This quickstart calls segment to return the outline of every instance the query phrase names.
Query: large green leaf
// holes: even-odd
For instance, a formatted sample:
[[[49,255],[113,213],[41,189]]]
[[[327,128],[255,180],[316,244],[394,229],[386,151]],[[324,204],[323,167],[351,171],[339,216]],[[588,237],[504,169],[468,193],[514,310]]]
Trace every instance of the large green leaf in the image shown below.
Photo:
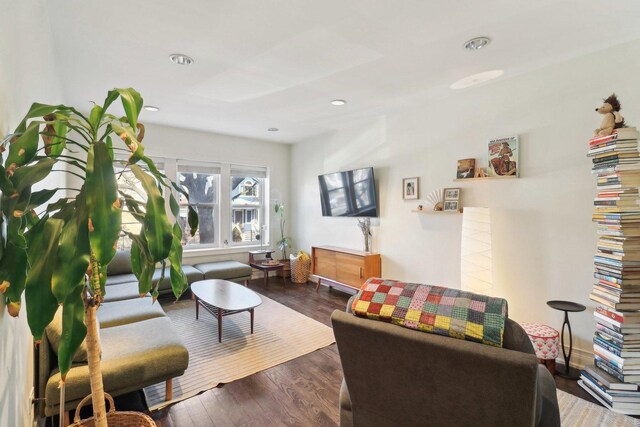
[[[62,230],[60,237],[56,261],[51,283],[53,292],[59,303],[65,302],[78,283],[82,281],[90,263],[90,251],[87,213],[84,193],[81,191],[77,197],[76,204],[75,215],[67,221]]]
[[[16,246],[8,240],[0,262],[0,287],[5,288],[4,296],[8,301],[15,302],[21,301],[21,297],[24,290],[28,265],[28,259],[26,250]]]
[[[12,176],[15,166],[21,166],[29,163],[33,159],[37,152],[39,140],[39,128],[40,124],[37,122],[32,122],[29,126],[18,138],[9,144],[9,153],[5,162],[5,167],[9,173]]]
[[[116,177],[106,144],[102,142],[95,142],[89,149],[87,160],[87,170],[85,186],[87,208],[89,221],[90,241],[93,252],[98,262],[102,265],[107,265],[116,253],[115,244],[119,236],[121,225],[121,211],[118,197]]]
[[[137,165],[131,165],[131,169],[135,176],[141,183],[147,195],[146,210],[146,214],[143,226],[144,233],[148,246],[149,254],[153,262],[159,262],[167,257],[170,251],[173,238],[172,228],[165,209],[165,201],[154,179]]]
[[[188,287],[188,283],[187,278],[182,269],[182,258],[183,248],[181,243],[182,239],[182,231],[179,225],[176,222],[173,227],[173,240],[171,250],[168,257],[171,264],[170,274],[172,290],[177,300],[182,294]]]
[[[66,136],[68,127],[66,122],[57,119],[53,125],[53,129],[55,136],[51,143],[50,150],[50,154],[52,157],[56,157],[62,154],[66,146]]]
[[[58,349],[58,364],[63,382],[66,378],[66,375],[70,369],[73,358],[86,336],[87,330],[84,321],[85,314],[84,305],[82,298],[82,293],[84,290],[84,285],[82,282],[74,287],[63,303],[62,332]]]
[[[5,168],[1,165],[2,161],[1,162],[2,157],[0,155],[0,192],[7,196],[13,194],[15,190],[14,189],[13,184],[9,178],[7,177]]]
[[[149,257],[147,252],[146,241],[143,234],[142,236],[128,234],[132,241],[131,256],[132,270],[139,282],[139,292],[141,296],[149,292],[152,288],[152,280],[155,269],[155,264]]]
[[[69,108],[63,105],[50,105],[37,103],[33,103],[30,108],[30,109],[26,115],[16,129],[15,132],[16,133],[24,132],[27,127],[26,124],[28,120],[37,117],[42,117],[52,113],[57,110],[68,110]]]
[[[51,199],[55,195],[58,190],[56,189],[45,189],[32,193],[27,209],[27,211],[33,209],[37,208],[43,205]]]
[[[95,132],[97,132],[103,113],[103,109],[102,107],[98,105],[94,105],[94,106],[90,112],[88,119],[89,123],[93,128]]]
[[[15,172],[11,178],[16,191],[21,192],[24,188],[32,185],[46,178],[50,173],[56,162],[56,159],[45,158],[32,165],[19,167]]]
[[[132,88],[128,88],[126,89],[116,89],[120,95],[123,107],[129,123],[132,128],[135,129],[137,128],[137,121],[138,117],[143,105],[143,100],[141,96],[137,91]]]
[[[144,157],[144,145],[138,141],[137,137],[133,129],[129,126],[121,126],[117,121],[111,122],[111,126],[127,146],[132,153],[129,158],[129,163],[133,164]]]
[[[51,279],[56,260],[56,254],[60,233],[64,224],[61,219],[50,218],[29,231],[28,236],[29,247],[28,252],[30,267],[27,275],[25,296],[27,305],[27,320],[33,336],[36,340],[40,340],[46,326],[51,322],[58,307],[58,303],[51,289]]]

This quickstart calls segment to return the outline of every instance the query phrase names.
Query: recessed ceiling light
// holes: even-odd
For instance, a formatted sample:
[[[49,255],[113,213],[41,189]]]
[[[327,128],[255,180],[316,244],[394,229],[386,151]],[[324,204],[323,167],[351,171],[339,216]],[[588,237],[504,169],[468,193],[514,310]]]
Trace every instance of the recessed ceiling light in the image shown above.
[[[492,40],[488,37],[476,37],[465,42],[464,47],[466,49],[472,51],[479,50],[483,48],[488,45],[491,41]]]
[[[147,105],[149,106],[144,106],[144,109],[151,112],[156,112],[160,110],[159,107],[153,106]]]
[[[460,89],[466,88],[472,86],[497,78],[504,74],[504,70],[493,70],[489,71],[472,75],[459,80],[451,85],[450,88],[455,90]]]
[[[339,106],[345,105],[348,102],[345,100],[339,99],[335,99],[330,102],[332,105]]]
[[[169,55],[169,57],[170,61],[176,64],[181,65],[189,65],[193,63],[194,59],[184,54],[183,54],[175,53],[177,54],[173,54]]]
[[[274,127],[270,128],[268,128],[268,131],[272,132],[276,132],[280,130],[279,129]]]

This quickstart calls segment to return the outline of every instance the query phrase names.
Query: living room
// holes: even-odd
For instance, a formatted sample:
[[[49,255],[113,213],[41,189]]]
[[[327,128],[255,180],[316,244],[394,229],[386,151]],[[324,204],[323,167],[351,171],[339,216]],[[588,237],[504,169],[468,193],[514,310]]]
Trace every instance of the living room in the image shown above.
[[[249,264],[248,250],[275,249],[274,257],[284,257],[276,242],[288,236],[290,255],[324,245],[362,252],[364,239],[356,217],[323,216],[318,176],[373,167],[378,212],[371,219],[371,252],[381,256],[381,278],[461,289],[462,239],[465,208],[491,208],[492,283],[484,293],[507,300],[509,320],[546,325],[565,335],[564,313],[547,305],[553,299],[585,305],[586,310],[570,314],[572,345],[571,366],[578,370],[594,363],[593,264],[599,237],[592,216],[597,191],[587,144],[604,117],[595,111],[611,93],[617,94],[627,126],[639,126],[638,76],[640,69],[640,6],[629,0],[606,4],[592,0],[529,3],[494,0],[480,5],[464,3],[409,2],[393,6],[370,1],[324,2],[174,2],[51,2],[31,0],[18,3],[3,1],[0,28],[0,134],[10,135],[34,102],[69,105],[86,114],[114,88],[136,88],[145,102],[139,120],[144,126],[144,151],[175,182],[183,174],[199,171],[216,176],[220,196],[209,201],[216,215],[200,219],[200,234],[208,223],[218,231],[208,242],[184,242],[183,264],[191,266],[227,261]],[[0,302],[0,425],[29,426],[44,421],[34,406],[33,340],[24,305],[18,318],[8,316],[4,297]],[[265,298],[256,310],[256,328],[265,327],[267,297],[330,327],[333,308],[344,311],[352,293],[322,285],[316,294],[317,275],[304,285],[272,275],[267,286],[262,281],[264,271],[252,270],[248,288]],[[285,368],[304,376],[306,364],[327,365],[332,384],[322,384],[322,374],[310,368],[309,385],[329,401],[317,410],[328,416],[317,424],[340,425],[339,391],[342,374],[337,343],[237,380],[248,390],[252,375],[272,375],[274,384]],[[518,136],[517,179],[456,179],[456,165],[460,159],[475,159],[477,168],[488,168],[487,142],[513,134]],[[636,421],[600,406],[585,406],[579,417],[560,401],[562,425],[632,425]],[[150,414],[159,425],[210,425],[210,419],[186,414],[197,407],[193,396]],[[292,400],[264,410],[271,424],[294,423],[300,393],[295,378],[288,378]],[[459,212],[427,212],[429,195],[447,188],[459,188]],[[260,187],[260,200],[242,205],[234,197],[238,176],[253,176]],[[585,403],[598,405],[576,382],[557,377],[557,388]],[[224,390],[240,390],[231,382],[202,395],[225,406],[243,405],[238,391],[230,405]],[[38,188],[79,188],[76,178],[52,172]],[[495,69],[494,78],[458,90],[450,87],[461,79]],[[229,331],[250,339],[247,312],[224,318],[231,323],[237,316],[247,323]],[[403,179],[417,178],[416,198],[403,197]],[[212,409],[224,425],[233,424],[232,410]],[[475,37],[488,37],[481,49],[466,49],[464,44]],[[282,234],[275,202],[284,203],[286,220]],[[171,301],[165,296],[159,300],[171,318]],[[188,290],[180,301],[194,310]],[[200,318],[215,325],[215,318],[201,310]],[[560,348],[556,372],[564,370]],[[113,115],[125,114],[116,100]],[[311,425],[309,416],[297,420],[299,425]],[[186,55],[171,62],[170,55],[178,53]],[[175,378],[173,397],[180,395]],[[127,404],[116,398],[117,410]]]

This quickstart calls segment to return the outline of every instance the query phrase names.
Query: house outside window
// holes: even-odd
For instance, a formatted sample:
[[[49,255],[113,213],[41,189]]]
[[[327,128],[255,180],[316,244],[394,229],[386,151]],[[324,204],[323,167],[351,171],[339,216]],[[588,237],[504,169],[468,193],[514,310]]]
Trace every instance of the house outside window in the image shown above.
[[[267,178],[266,168],[239,166],[232,165],[230,172],[231,225],[231,244],[236,245],[261,243],[268,244],[268,230],[263,226],[267,223],[265,210]]]

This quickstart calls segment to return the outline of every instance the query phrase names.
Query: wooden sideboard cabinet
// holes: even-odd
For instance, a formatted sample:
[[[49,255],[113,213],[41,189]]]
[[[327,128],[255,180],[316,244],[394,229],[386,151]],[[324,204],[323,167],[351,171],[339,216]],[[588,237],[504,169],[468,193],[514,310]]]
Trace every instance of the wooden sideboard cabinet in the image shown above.
[[[322,280],[332,286],[339,286],[347,288],[347,290],[358,290],[365,281],[371,277],[381,277],[381,259],[380,254],[360,251],[330,246],[317,246],[312,248],[312,273],[320,278],[315,290],[318,290]]]

